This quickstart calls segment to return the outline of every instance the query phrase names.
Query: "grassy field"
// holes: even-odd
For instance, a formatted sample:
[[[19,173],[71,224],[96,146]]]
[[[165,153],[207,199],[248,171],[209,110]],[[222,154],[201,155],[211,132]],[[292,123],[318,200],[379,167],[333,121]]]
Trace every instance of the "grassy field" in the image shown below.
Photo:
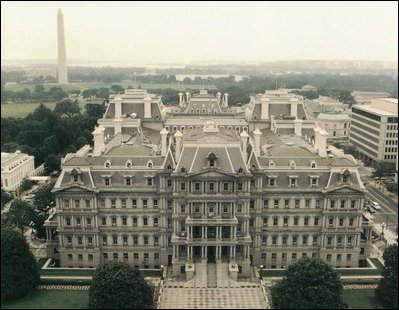
[[[88,309],[88,291],[67,291],[45,290],[37,290],[20,300],[6,303],[1,305],[1,309]]]
[[[377,303],[374,298],[374,290],[372,289],[365,289],[361,290],[344,290],[343,293],[343,297],[344,301],[348,304],[350,309],[384,309],[384,308],[377,304]]]
[[[125,80],[119,83],[111,83],[93,82],[71,83],[64,85],[60,86],[59,84],[55,83],[43,84],[43,85],[47,91],[52,87],[62,87],[65,91],[78,90],[83,90],[91,88],[108,88],[115,84],[120,85],[125,88],[129,86],[134,86],[134,81]],[[202,89],[203,85],[202,84],[194,85],[187,85],[178,83],[172,84],[160,84],[144,83],[140,83],[140,87],[144,89],[156,89],[158,88],[162,89],[167,88],[171,88],[177,90],[184,90],[189,88],[194,89]],[[23,84],[9,84],[5,86],[5,90],[16,91],[20,91],[26,88],[30,89],[33,92],[35,85]],[[211,85],[204,85],[208,89],[215,89],[215,87]]]
[[[30,113],[31,113],[38,107],[40,103],[10,103],[8,104],[1,104],[1,117],[4,118],[10,117],[21,118],[25,117]],[[53,110],[55,107],[56,102],[49,102],[43,104]],[[86,103],[81,103],[80,106],[82,112]]]

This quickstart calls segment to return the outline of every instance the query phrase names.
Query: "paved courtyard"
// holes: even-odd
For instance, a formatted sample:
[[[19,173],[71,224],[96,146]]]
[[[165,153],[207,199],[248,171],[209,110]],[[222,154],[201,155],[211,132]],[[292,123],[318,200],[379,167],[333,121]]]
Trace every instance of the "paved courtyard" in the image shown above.
[[[194,288],[165,286],[161,298],[160,309],[266,309],[266,304],[261,288],[257,284],[251,283],[246,283],[242,282],[240,287],[220,288]]]

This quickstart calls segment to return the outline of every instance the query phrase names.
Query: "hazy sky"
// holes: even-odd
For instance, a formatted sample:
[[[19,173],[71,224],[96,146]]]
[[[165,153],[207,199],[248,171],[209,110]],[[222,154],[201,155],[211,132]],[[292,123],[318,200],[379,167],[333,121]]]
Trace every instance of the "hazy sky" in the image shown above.
[[[278,60],[313,59],[348,59],[396,61],[398,52],[398,2],[333,2],[329,3],[299,2],[162,2],[64,2],[60,1],[42,2],[15,2],[1,1],[1,58],[6,60],[15,59],[55,59],[57,55],[57,32],[56,28],[58,7],[62,8],[64,14],[67,54],[67,58],[147,63],[164,62],[185,62],[201,60],[269,61]]]

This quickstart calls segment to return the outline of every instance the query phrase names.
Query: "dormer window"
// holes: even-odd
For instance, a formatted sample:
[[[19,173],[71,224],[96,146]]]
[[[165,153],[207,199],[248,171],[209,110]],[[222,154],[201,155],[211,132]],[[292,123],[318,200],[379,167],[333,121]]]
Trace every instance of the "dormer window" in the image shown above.
[[[111,184],[111,175],[102,175],[102,176],[104,183],[105,186],[110,186]]]
[[[216,159],[217,159],[216,155],[212,152],[208,155],[207,159],[208,158],[209,167],[215,167],[216,165]]]
[[[319,176],[310,176],[310,187],[314,187],[312,188],[318,187],[318,184]]]
[[[276,182],[277,176],[268,176],[268,186],[276,186]]]
[[[149,168],[152,168],[153,166],[152,160],[151,162],[150,160],[147,164],[148,169]]]
[[[349,182],[350,174],[351,174],[347,169],[343,172],[342,177],[342,181],[343,183],[347,183]]]
[[[170,164],[167,165],[167,170],[170,171],[172,170],[172,165]]]
[[[186,170],[183,166],[181,169],[181,173],[186,173]]]
[[[243,169],[241,167],[238,169],[238,173],[243,173]]]
[[[80,182],[80,176],[81,172],[79,168],[74,168],[71,172],[71,178],[74,183]]]
[[[130,160],[126,162],[126,168],[131,168],[132,167],[132,163]]]
[[[289,165],[291,169],[295,169],[296,167],[296,163],[292,160],[291,160]]]
[[[316,162],[314,161],[312,161],[310,165],[311,168],[314,169],[317,167]]]
[[[269,163],[269,168],[275,168],[275,164],[273,160],[270,160]]]
[[[111,166],[111,162],[107,160],[105,163],[105,167],[108,168],[112,167]]]

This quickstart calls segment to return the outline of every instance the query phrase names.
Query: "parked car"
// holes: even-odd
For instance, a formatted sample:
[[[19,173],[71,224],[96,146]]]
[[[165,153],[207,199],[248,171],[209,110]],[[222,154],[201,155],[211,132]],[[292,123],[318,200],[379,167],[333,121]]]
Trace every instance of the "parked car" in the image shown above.
[[[372,200],[371,205],[375,210],[381,210],[381,207],[378,202],[374,201],[373,202]]]

